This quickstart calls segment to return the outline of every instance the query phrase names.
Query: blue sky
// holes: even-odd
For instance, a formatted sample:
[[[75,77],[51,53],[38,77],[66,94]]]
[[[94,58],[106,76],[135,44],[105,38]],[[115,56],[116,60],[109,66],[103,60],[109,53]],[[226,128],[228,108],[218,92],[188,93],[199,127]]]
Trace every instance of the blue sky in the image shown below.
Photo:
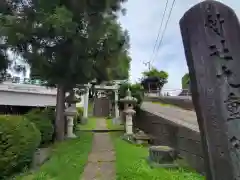
[[[127,14],[119,19],[123,27],[129,31],[130,35],[130,45],[131,43],[130,53],[132,60],[131,65],[130,78],[131,82],[137,81],[141,76],[142,71],[146,70],[147,68],[143,63],[143,61],[148,61],[151,57],[156,39],[161,20],[162,14],[165,6],[166,0],[129,0],[124,6],[127,10]],[[163,41],[162,45],[155,59],[153,62],[153,66],[161,70],[167,71],[169,74],[169,82],[165,85],[164,89],[177,89],[181,88],[181,78],[188,70],[183,49],[182,41],[180,33],[179,22],[180,19],[186,11],[194,5],[202,0],[176,0],[176,1]],[[228,5],[234,9],[240,19],[240,0],[221,0],[224,4]],[[169,11],[173,0],[169,0],[169,5],[167,15]],[[165,22],[167,18],[166,15]]]

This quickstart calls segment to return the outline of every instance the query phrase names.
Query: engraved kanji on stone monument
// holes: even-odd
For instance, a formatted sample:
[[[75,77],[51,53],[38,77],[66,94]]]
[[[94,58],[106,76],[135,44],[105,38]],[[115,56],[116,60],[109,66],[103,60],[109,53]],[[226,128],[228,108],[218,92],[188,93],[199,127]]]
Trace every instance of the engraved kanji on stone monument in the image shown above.
[[[218,49],[216,45],[210,45],[209,48],[211,51],[210,56],[215,56],[222,59],[227,60],[231,60],[233,59],[231,55],[230,54],[229,50],[226,46],[226,42],[223,38],[221,41],[221,44],[220,49],[219,47]]]
[[[227,100],[223,102],[226,104],[227,109],[229,113],[227,120],[228,121],[236,120],[240,120],[240,98],[235,95],[234,93],[230,93],[228,96]]]
[[[207,11],[206,15],[206,19],[205,26],[208,27],[213,30],[213,32],[217,34],[219,36],[223,36],[223,27],[224,19],[222,19],[220,14],[218,13],[212,13],[214,12],[214,8],[212,4],[208,4],[206,9]]]
[[[240,73],[239,69],[240,65],[240,25],[235,13],[232,9],[219,2],[209,0],[198,4],[185,13],[184,17],[181,19],[180,24],[187,63],[189,68],[193,103],[195,107],[202,139],[203,149],[207,176],[207,180],[240,180]]]

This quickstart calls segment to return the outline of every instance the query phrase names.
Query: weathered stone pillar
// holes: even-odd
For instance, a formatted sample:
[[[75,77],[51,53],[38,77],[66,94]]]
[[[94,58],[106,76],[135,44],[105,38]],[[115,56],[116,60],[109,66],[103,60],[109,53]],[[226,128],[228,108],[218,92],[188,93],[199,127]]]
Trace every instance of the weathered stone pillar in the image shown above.
[[[84,95],[84,111],[83,116],[84,118],[88,118],[88,109],[89,95],[89,83],[88,86],[86,88],[86,93]]]
[[[118,102],[118,90],[115,90],[115,118],[118,118],[119,117],[119,113]]]

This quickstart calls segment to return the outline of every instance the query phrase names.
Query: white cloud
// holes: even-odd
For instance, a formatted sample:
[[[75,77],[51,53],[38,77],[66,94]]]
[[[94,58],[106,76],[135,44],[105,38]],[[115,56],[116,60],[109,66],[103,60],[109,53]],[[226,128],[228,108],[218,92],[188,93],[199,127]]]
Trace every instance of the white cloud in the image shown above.
[[[159,28],[162,15],[163,11],[166,1],[152,0],[129,0],[125,5],[127,12],[126,16],[120,18],[120,22],[122,23],[123,27],[129,31],[131,40],[131,45],[130,54],[132,58],[131,69],[131,75],[130,80],[133,82],[137,80],[141,77],[141,72],[147,69],[147,67],[143,65],[143,61],[149,61],[152,55],[153,47],[157,37],[157,33]],[[176,89],[181,88],[181,78],[188,70],[186,63],[182,42],[179,25],[179,21],[185,12],[194,5],[201,1],[199,0],[177,0],[173,10],[165,36],[161,47],[157,55],[153,64],[160,70],[166,70],[169,74],[169,83],[165,85],[165,89]],[[222,0],[220,1],[231,7],[235,10],[240,18],[240,0]],[[171,4],[172,0],[169,3],[168,13]]]

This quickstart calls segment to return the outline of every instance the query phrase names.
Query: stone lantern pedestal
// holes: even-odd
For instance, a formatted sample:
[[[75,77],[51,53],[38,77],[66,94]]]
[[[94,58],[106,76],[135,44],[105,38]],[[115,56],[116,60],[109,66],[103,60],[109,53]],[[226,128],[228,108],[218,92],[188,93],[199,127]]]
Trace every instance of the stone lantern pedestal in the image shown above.
[[[67,133],[66,137],[69,138],[74,138],[77,136],[73,133],[73,129],[74,123],[73,121],[75,116],[77,112],[76,107],[72,106],[68,107],[65,111],[65,113],[64,113],[67,118]]]
[[[64,113],[67,118],[67,132],[66,137],[69,138],[74,138],[77,136],[73,133],[74,119],[74,118],[76,115],[77,114],[76,103],[79,101],[75,95],[74,91],[71,91],[69,95],[66,98],[66,102],[68,106],[65,111]]]
[[[132,135],[133,133],[133,124],[132,120],[133,116],[136,112],[132,109],[127,109],[122,112],[124,112],[126,116],[125,127],[125,131],[127,135]]]
[[[123,112],[125,116],[125,134],[128,138],[127,138],[128,140],[133,134],[133,124],[132,119],[134,114],[136,113],[134,109],[134,105],[137,103],[137,99],[131,96],[131,92],[128,88],[127,93],[127,94],[125,98],[121,99],[120,98],[120,102],[124,103],[124,110]]]

